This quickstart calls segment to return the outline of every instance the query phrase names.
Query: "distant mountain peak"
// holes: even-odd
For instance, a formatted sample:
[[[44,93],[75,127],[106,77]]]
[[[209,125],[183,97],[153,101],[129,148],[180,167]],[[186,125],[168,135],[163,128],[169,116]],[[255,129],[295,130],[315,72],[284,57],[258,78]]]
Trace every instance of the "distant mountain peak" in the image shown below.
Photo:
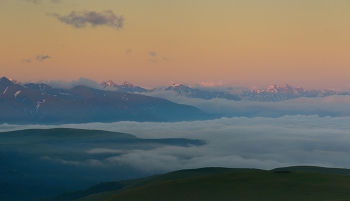
[[[175,83],[170,86],[173,88],[188,88],[188,87],[182,84],[178,83]]]
[[[298,93],[303,92],[306,90],[301,87],[293,87],[289,85],[286,83],[287,84],[279,85],[272,85],[266,88],[267,89],[261,89],[251,91],[254,93],[263,93],[261,92],[270,93]]]
[[[123,86],[134,87],[134,85],[126,81],[121,85]]]
[[[0,77],[0,84],[6,86],[8,86],[14,84],[13,82],[6,77],[2,77],[1,79]]]
[[[101,82],[103,83],[99,84],[105,87],[113,87],[117,85],[111,80],[107,80],[109,81]]]
[[[101,82],[103,83],[99,84],[105,88],[107,87],[111,87],[113,88],[117,91],[122,92],[128,92],[130,93],[139,92],[139,93],[148,91],[150,91],[146,89],[139,86],[136,86],[126,81],[123,84],[119,85],[114,83],[113,81],[109,80],[110,81]]]
[[[9,80],[15,84],[17,84],[21,85],[22,83],[17,80],[11,78],[7,79]]]

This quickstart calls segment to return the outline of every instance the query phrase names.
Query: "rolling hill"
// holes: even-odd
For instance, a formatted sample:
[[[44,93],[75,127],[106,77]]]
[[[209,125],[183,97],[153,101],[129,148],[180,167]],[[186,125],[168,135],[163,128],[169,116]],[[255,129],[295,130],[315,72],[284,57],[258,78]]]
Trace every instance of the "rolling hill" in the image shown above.
[[[40,198],[54,196],[65,192],[69,192],[87,188],[93,184],[124,179],[138,178],[150,175],[127,165],[120,163],[115,159],[135,149],[140,150],[149,150],[164,146],[182,147],[195,146],[201,146],[206,143],[200,140],[179,138],[151,139],[142,139],[129,134],[96,130],[73,129],[63,128],[57,128],[53,129],[30,129],[6,132],[0,132],[0,201],[33,201]],[[125,186],[108,183],[91,189],[87,192],[75,192],[75,196],[82,197],[93,193],[100,192],[99,189],[110,190]]]
[[[92,194],[83,198],[77,199],[77,201],[86,201],[99,200],[103,201],[144,200],[148,201],[167,200],[238,200],[324,200],[350,200],[350,178],[349,176],[350,170],[346,169],[328,168],[304,166],[292,167],[280,168],[268,171],[264,170],[252,169],[218,168],[206,168],[177,171],[165,174],[135,180],[116,182],[125,186],[115,191],[101,191],[100,193]],[[52,198],[45,201],[56,201]]]

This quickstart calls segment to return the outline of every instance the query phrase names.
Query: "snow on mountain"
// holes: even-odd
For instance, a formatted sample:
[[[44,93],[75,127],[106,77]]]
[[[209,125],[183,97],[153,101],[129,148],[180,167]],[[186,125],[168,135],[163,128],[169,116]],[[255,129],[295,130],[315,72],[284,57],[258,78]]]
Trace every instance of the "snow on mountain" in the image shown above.
[[[22,83],[17,80],[9,78],[9,80],[15,84],[17,84],[21,85]]]
[[[113,82],[114,81],[109,80],[105,82],[102,82],[100,85],[104,87],[104,88],[109,87],[113,87],[117,85]]]
[[[312,98],[329,96],[334,95],[350,95],[350,93],[346,92],[342,92],[342,93],[332,90],[305,90],[304,88],[300,87],[293,87],[287,84],[283,84],[285,85],[272,85],[268,87],[265,89],[254,90],[250,91],[245,91],[240,97],[244,100],[254,101],[269,102],[283,101],[302,97],[307,97]]]
[[[20,94],[21,90],[18,91],[14,94],[15,98]]]
[[[5,94],[7,92],[8,88],[7,86],[6,88],[3,92],[2,94]]]
[[[87,86],[81,85],[68,89],[54,88],[48,85],[41,83],[28,83],[24,85],[15,84],[7,78],[0,78],[0,107],[0,123],[75,123],[98,122],[127,121],[179,121],[196,120],[216,118],[216,116],[210,115],[192,106],[179,104],[160,98],[136,94],[115,91],[95,89]],[[131,85],[130,83],[123,83],[122,87],[129,87],[140,91],[139,87]]]
[[[195,88],[191,88],[182,84],[177,83],[165,88],[158,88],[157,91],[163,90],[166,91],[172,91],[176,92],[178,96],[184,96],[190,98],[196,98],[208,100],[216,98],[231,100],[237,101],[241,100],[239,96],[235,94],[231,94],[226,92],[218,91],[208,91]]]
[[[119,92],[139,93],[149,92],[148,91],[150,90],[140,87],[141,86],[136,86],[130,83],[125,81],[123,84],[119,85],[114,83],[114,82],[110,80],[108,81],[103,82],[99,85],[103,86],[103,88],[112,89]]]
[[[134,88],[135,86],[134,85],[130,83],[125,81],[121,86],[127,87],[131,87]]]
[[[303,97],[313,98],[330,96],[335,95],[350,95],[350,92],[340,92],[333,90],[306,90],[301,87],[293,87],[287,84],[279,85],[272,85],[264,89],[257,89],[249,91],[244,91],[238,95],[231,92],[216,90],[218,91],[209,90],[201,88],[201,89],[189,87],[180,83],[175,83],[169,86],[151,89],[147,89],[139,86],[134,85],[126,81],[119,85],[111,80],[100,83],[103,88],[119,92],[138,93],[146,94],[152,92],[173,91],[179,96],[184,96],[190,98],[197,98],[209,100],[215,98],[231,100],[237,101],[242,100],[269,102],[283,101]],[[45,84],[28,83],[22,86],[40,91],[44,94],[50,94],[56,97],[61,97],[68,96],[73,99],[78,98],[73,96],[66,90],[55,89]],[[21,83],[16,80],[3,77],[0,81],[4,87],[0,87],[1,95],[5,96],[8,92],[8,87],[15,84],[18,86]],[[11,91],[15,96],[19,95],[18,88],[17,91]]]
[[[293,87],[287,84],[279,85],[272,85],[264,89],[257,89],[249,91],[244,91],[240,94],[236,94],[218,90],[219,91],[208,90],[201,88],[201,89],[189,87],[185,85],[179,83],[175,83],[169,86],[165,87],[161,87],[150,90],[125,82],[121,85],[117,85],[112,81],[107,81],[100,84],[105,87],[112,87],[115,91],[134,93],[143,93],[168,91],[174,91],[179,96],[184,96],[190,98],[197,98],[209,100],[215,98],[239,101],[240,100],[258,101],[265,102],[272,102],[283,101],[303,97],[315,98],[316,97],[322,97],[334,95],[350,95],[350,93],[346,92],[341,93],[333,90],[306,90],[301,87]]]

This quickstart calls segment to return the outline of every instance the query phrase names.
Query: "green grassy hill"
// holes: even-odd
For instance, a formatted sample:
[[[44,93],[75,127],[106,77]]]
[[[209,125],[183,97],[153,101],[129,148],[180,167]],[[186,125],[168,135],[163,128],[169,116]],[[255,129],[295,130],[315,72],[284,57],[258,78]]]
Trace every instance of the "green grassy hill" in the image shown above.
[[[165,200],[169,201],[176,200],[202,201],[209,200],[267,200],[271,201],[276,200],[335,200],[350,200],[350,177],[345,175],[350,174],[350,170],[300,166],[296,167],[281,168],[269,171],[250,169],[210,168],[177,171],[166,174],[135,180],[120,182],[126,185],[123,189],[116,191],[94,194],[78,200],[81,201],[90,201],[94,200],[109,201],[131,201],[135,200],[150,201]]]

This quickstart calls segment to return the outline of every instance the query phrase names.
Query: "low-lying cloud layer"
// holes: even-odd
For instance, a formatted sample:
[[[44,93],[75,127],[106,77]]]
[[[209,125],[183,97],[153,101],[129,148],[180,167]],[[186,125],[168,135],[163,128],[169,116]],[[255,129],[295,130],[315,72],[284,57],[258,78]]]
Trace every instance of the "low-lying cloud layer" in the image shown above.
[[[188,98],[183,96],[178,96],[174,91],[157,91],[150,93],[144,93],[144,95],[148,95],[167,99],[180,104],[185,104],[195,106],[202,110],[212,114],[217,114],[224,115],[228,117],[280,117],[286,115],[309,115],[328,116],[337,117],[350,116],[350,111],[349,107],[350,101],[350,96],[342,96],[338,95],[325,97],[313,98],[301,98],[278,102],[269,102],[247,101],[234,101],[223,99],[214,99],[208,100],[192,98]]]
[[[67,15],[63,15],[63,16],[57,13],[51,14],[52,16],[56,18],[60,21],[66,24],[74,26],[76,28],[81,28],[86,27],[87,24],[89,24],[93,27],[100,26],[107,26],[115,28],[120,29],[123,27],[124,23],[124,17],[122,16],[117,16],[113,11],[109,10],[106,10],[101,12],[91,11],[80,11],[82,12],[73,11],[69,14]]]
[[[69,89],[76,86],[83,85],[94,88],[99,89],[103,89],[103,87],[96,82],[92,80],[87,78],[82,78],[82,77],[77,80],[74,80],[69,82],[61,80],[54,80],[48,81],[42,80],[38,82],[40,83],[44,83],[51,86],[51,87],[65,89]]]
[[[76,124],[62,125],[57,127],[96,129],[129,133],[141,138],[184,138],[205,140],[207,144],[200,146],[179,147],[175,146],[164,146],[151,149],[134,149],[124,150],[96,147],[87,151],[86,155],[93,155],[107,153],[108,157],[99,159],[80,161],[67,161],[59,159],[47,159],[59,163],[70,165],[79,165],[83,164],[86,166],[94,164],[94,167],[107,167],[115,165],[121,165],[130,166],[141,171],[152,173],[169,171],[188,168],[213,167],[240,167],[268,169],[285,166],[298,165],[314,165],[332,167],[341,167],[350,168],[350,160],[346,160],[350,153],[350,117],[327,117],[294,115],[277,118],[247,118],[243,117],[225,118],[203,121],[168,123],[128,122],[104,123]],[[0,126],[0,131],[15,130],[29,128],[49,128],[58,126],[43,126],[39,125],[23,126],[4,124]]]

